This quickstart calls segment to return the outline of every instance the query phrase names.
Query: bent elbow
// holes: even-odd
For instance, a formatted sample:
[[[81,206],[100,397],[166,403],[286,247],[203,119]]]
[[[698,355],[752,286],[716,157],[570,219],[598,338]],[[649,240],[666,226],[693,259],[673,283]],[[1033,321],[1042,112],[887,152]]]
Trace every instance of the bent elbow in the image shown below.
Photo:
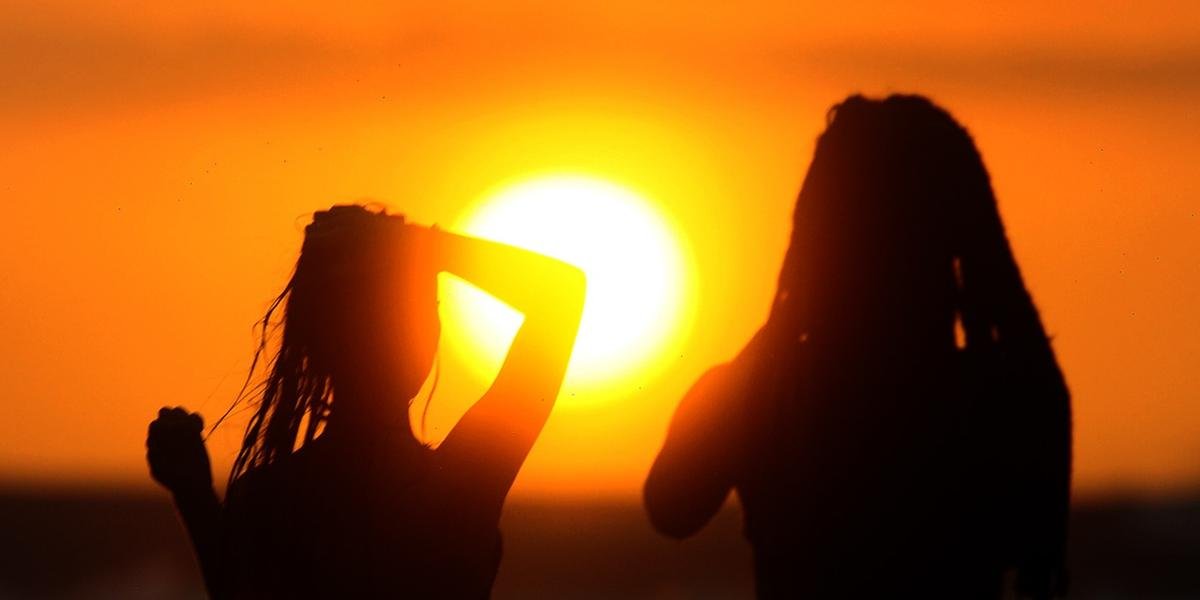
[[[582,308],[583,301],[586,295],[587,283],[587,278],[583,270],[574,266],[568,266],[564,280],[564,286],[566,294],[571,302],[578,305]]]
[[[571,265],[566,265],[559,283],[559,292],[561,300],[561,307],[566,317],[576,326],[581,320],[586,297],[587,281],[586,276],[582,270]]]

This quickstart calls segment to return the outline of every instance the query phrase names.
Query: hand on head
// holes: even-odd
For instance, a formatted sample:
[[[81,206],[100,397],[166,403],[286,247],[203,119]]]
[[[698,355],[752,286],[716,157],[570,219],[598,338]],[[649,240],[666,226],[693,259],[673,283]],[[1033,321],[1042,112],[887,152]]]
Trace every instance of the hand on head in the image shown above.
[[[321,237],[328,235],[346,234],[360,236],[371,230],[381,231],[387,228],[404,229],[408,224],[403,214],[390,214],[384,210],[374,211],[365,206],[353,205],[334,205],[327,209],[313,212],[312,222],[306,227],[306,235]]]
[[[392,259],[405,257],[414,258],[422,253],[417,249],[426,246],[428,228],[407,221],[403,214],[389,213],[381,209],[377,211],[363,205],[333,205],[329,209],[314,212],[311,223],[305,228],[305,240],[302,257],[306,255],[319,264],[342,271],[351,271]]]

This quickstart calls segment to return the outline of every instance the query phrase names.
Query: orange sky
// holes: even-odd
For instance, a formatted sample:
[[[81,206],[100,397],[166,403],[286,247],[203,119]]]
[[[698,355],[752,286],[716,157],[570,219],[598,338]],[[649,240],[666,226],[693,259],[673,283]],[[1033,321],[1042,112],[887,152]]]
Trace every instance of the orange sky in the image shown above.
[[[449,223],[495,183],[533,172],[579,171],[636,188],[670,215],[685,235],[700,275],[690,347],[664,373],[613,392],[611,402],[557,408],[518,482],[519,493],[631,493],[638,488],[681,392],[705,367],[732,354],[763,319],[787,238],[790,210],[828,106],[850,92],[922,91],[946,106],[973,131],[993,177],[1010,236],[1075,396],[1077,488],[1085,494],[1118,489],[1158,492],[1191,487],[1200,477],[1200,312],[1193,306],[1200,295],[1200,113],[1200,11],[1187,2],[1013,4],[985,10],[953,2],[867,3],[870,8],[782,2],[777,5],[617,2],[588,7],[542,2],[407,4],[329,14],[315,4],[207,2],[108,6],[10,2],[0,9],[0,175],[8,227],[0,240],[0,377],[7,383],[0,432],[0,478],[146,482],[141,454],[145,424],[161,404],[183,404],[215,417],[234,395],[252,349],[250,326],[283,282],[298,249],[303,215],[338,201],[377,198],[421,221]],[[450,364],[434,409],[435,423],[447,423],[472,395],[470,384],[445,384],[455,371]],[[239,434],[229,427],[210,440],[219,469],[227,466]]]

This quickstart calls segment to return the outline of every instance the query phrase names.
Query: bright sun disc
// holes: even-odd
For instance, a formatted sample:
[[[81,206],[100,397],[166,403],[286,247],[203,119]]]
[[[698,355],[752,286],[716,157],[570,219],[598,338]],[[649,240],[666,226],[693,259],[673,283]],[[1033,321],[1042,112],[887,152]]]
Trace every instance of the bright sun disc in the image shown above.
[[[663,217],[635,193],[608,182],[581,176],[553,176],[534,179],[500,189],[463,217],[454,229],[470,235],[507,243],[558,258],[584,270],[588,285],[582,321],[567,378],[567,386],[595,388],[654,370],[654,358],[680,337],[686,311],[682,305],[687,266],[678,237]],[[520,314],[460,280],[450,280],[444,298],[448,343],[481,377],[494,375],[521,320]]]

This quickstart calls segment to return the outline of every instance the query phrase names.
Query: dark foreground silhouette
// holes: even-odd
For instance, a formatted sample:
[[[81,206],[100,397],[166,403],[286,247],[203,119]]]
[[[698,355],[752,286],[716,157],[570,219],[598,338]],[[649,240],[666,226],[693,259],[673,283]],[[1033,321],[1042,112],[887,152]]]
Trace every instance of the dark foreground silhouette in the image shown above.
[[[735,359],[704,374],[679,404],[665,443],[645,483],[645,504],[655,528],[672,537],[687,537],[704,526],[734,489],[743,505],[746,537],[753,548],[757,593],[762,598],[993,598],[1012,585],[1024,595],[1043,599],[1065,591],[1064,554],[1070,473],[1070,413],[1068,392],[1042,325],[1013,258],[983,163],[969,135],[945,112],[920,96],[893,96],[879,102],[855,96],[833,108],[796,204],[792,234],[769,319]]]
[[[150,427],[147,443],[152,476],[171,491],[192,540],[209,593],[215,598],[378,597],[487,597],[497,570],[501,551],[498,524],[504,500],[559,391],[578,326],[584,294],[583,273],[563,263],[519,249],[407,224],[402,219],[355,206],[338,206],[313,216],[291,281],[263,320],[263,351],[275,308],[283,305],[282,337],[248,425],[223,504],[214,493],[199,415],[165,407]],[[500,298],[526,315],[505,362],[489,391],[464,416],[436,451],[417,442],[409,423],[409,406],[432,370],[440,331],[435,277],[440,270],[454,273]]]
[[[631,498],[575,503],[553,498],[538,500],[516,497],[506,501],[501,526],[504,533],[504,558],[492,595],[498,600],[584,599],[661,600],[665,598],[745,599],[753,583],[749,549],[741,538],[741,513],[732,501],[700,533],[683,545],[654,534],[646,524],[643,508]],[[175,509],[160,496],[137,489],[17,486],[0,482],[0,527],[5,543],[0,545],[0,598],[34,598],[151,600],[202,597],[203,583],[185,536],[181,536]],[[1072,509],[1069,553],[1072,599],[1172,600],[1200,597],[1200,581],[1194,565],[1200,564],[1200,495],[1177,498],[1076,499]]]

